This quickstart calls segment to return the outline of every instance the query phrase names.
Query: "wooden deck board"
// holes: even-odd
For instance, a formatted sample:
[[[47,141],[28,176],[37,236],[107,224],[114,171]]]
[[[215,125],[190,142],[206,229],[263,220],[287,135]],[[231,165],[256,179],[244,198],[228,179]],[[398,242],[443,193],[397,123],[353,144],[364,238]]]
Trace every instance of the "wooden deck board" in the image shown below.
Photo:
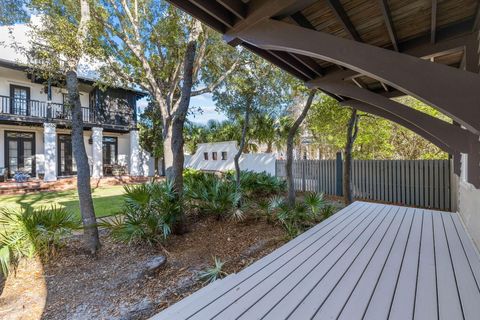
[[[477,251],[456,214],[429,210],[359,202],[355,203],[240,272],[206,287],[155,316],[154,320],[179,319],[371,319],[477,319],[480,312],[480,259]]]

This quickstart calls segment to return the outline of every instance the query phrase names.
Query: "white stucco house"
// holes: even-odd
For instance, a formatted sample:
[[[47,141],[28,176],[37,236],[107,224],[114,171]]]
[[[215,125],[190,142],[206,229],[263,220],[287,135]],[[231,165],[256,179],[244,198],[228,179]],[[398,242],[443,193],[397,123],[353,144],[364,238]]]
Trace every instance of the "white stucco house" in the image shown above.
[[[235,169],[234,164],[234,157],[238,150],[237,141],[223,141],[225,142],[203,143],[198,145],[195,153],[186,159],[185,166],[189,168],[193,168],[198,170],[211,171],[219,171],[221,172]],[[257,172],[265,172],[272,175],[275,175],[275,164],[276,158],[273,153],[245,153],[241,155],[239,162],[241,170],[245,170]]]
[[[76,166],[72,155],[71,130],[71,114],[66,104],[66,90],[53,85],[46,79],[40,79],[29,73],[26,68],[12,61],[0,60],[0,168],[5,168],[9,177],[19,170],[34,177],[43,176],[45,181],[54,181],[58,177],[76,175]],[[136,123],[137,116],[136,101],[145,95],[141,92],[132,89],[118,88],[109,88],[103,91],[93,85],[93,80],[86,78],[80,78],[80,96],[85,127],[84,132],[84,139],[93,178],[111,174],[113,166],[120,166],[126,170],[126,174],[137,176],[148,174],[148,164],[145,171],[145,163],[148,159],[139,147],[139,138]]]

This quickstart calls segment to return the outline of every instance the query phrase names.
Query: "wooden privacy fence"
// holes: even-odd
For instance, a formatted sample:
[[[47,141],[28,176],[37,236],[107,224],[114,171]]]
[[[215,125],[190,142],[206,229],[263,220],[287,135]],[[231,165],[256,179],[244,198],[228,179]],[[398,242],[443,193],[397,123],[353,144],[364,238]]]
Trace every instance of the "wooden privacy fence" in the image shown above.
[[[352,194],[355,199],[369,200],[444,210],[452,210],[451,187],[451,165],[450,160],[353,160],[351,177],[352,187]],[[295,160],[293,164],[293,170],[295,190],[306,192],[319,192],[331,195],[341,196],[343,192],[343,162],[340,156],[335,160]],[[276,175],[280,177],[286,177],[286,160],[276,160]]]

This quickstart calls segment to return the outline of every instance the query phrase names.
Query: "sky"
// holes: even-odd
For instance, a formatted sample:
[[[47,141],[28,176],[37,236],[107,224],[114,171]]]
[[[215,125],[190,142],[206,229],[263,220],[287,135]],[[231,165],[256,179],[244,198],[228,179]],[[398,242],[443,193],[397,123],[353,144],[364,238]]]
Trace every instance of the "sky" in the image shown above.
[[[17,24],[13,26],[0,26],[0,58],[6,60],[17,62],[26,62],[24,58],[10,46],[13,37],[17,43],[24,45],[28,44],[29,40],[28,32],[29,30],[28,26],[24,24]],[[195,110],[188,115],[188,119],[193,122],[201,124],[206,124],[211,119],[221,121],[226,119],[225,115],[216,111],[214,102],[211,94],[203,94],[205,95],[191,97],[190,110]],[[137,104],[139,111],[143,110],[148,103],[147,99],[145,98],[138,101]],[[93,76],[83,69],[83,76]],[[34,15],[31,19],[36,19]]]

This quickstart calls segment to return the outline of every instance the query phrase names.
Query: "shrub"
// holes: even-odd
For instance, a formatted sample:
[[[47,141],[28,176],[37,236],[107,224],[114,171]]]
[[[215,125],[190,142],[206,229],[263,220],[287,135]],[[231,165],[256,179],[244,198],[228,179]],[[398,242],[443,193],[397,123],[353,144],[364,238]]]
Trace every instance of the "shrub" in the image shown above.
[[[334,206],[330,204],[326,204],[321,208],[320,212],[323,219],[326,219],[333,215],[337,210]]]
[[[319,214],[321,211],[324,205],[324,198],[323,193],[318,193],[310,192],[312,193],[307,193],[304,198],[304,202],[307,207],[308,207],[311,217],[315,219],[318,218]]]
[[[173,189],[172,183],[166,182],[157,182],[155,183],[129,186],[125,186],[125,201],[124,205],[123,216],[116,216],[109,221],[105,221],[102,225],[110,229],[113,237],[123,242],[130,243],[135,243],[144,242],[150,244],[161,242],[169,236],[171,232],[171,228],[174,224],[182,208],[181,203]]]
[[[260,195],[271,195],[277,193],[286,191],[286,182],[283,180],[264,172],[241,171],[240,175],[240,179],[241,189],[244,194],[248,196],[255,194],[255,196]],[[235,171],[228,171],[225,175],[227,180],[235,181]]]
[[[322,220],[329,217],[335,211],[333,206],[324,204],[323,194],[310,193],[305,196],[304,201],[299,203],[297,202],[294,208],[289,207],[284,197],[275,196],[270,199],[268,207],[267,214],[272,220],[280,222],[284,228],[289,238],[293,238]]]
[[[63,208],[57,207],[32,209],[32,207],[23,207],[20,211],[3,209],[0,213],[0,263],[2,271],[4,275],[8,274],[11,266],[16,267],[20,259],[25,257],[30,258],[36,255],[47,257],[54,254],[56,249],[62,245],[64,237],[72,232],[73,229],[79,228],[79,222],[74,215]]]
[[[200,184],[195,188],[188,190],[188,198],[195,201],[191,205],[198,208],[201,212],[214,215],[218,218],[232,216],[232,214],[238,215],[238,212],[234,209],[239,200],[239,196],[235,189],[235,185],[229,181],[218,178],[205,184]]]
[[[214,257],[214,266],[206,269],[202,271],[199,275],[199,278],[205,282],[203,283],[211,283],[227,275],[227,273],[222,270],[224,263],[216,257]]]

